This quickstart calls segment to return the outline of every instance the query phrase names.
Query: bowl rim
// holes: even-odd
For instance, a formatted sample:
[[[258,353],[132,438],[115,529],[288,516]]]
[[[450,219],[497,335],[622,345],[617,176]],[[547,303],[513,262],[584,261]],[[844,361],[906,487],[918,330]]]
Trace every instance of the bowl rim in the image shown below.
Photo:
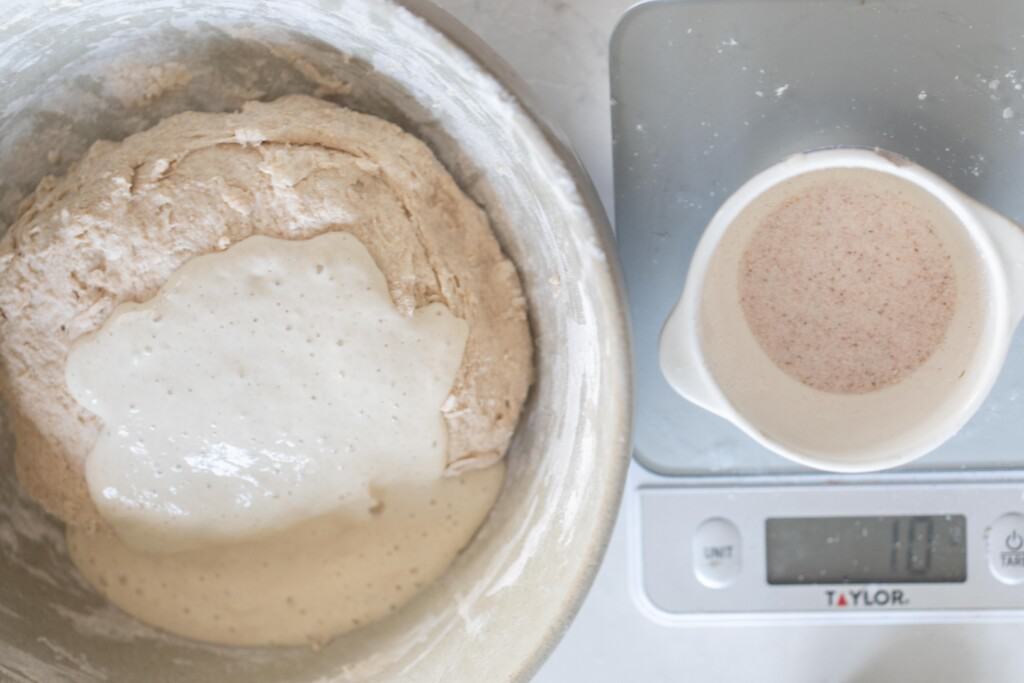
[[[595,264],[595,275],[605,282],[608,299],[605,307],[614,323],[602,331],[602,343],[615,350],[615,356],[604,367],[618,389],[600,400],[617,405],[597,428],[606,434],[598,442],[599,453],[595,454],[605,474],[600,480],[600,489],[590,493],[592,498],[598,498],[602,513],[590,529],[586,553],[578,558],[576,575],[570,579],[571,589],[561,607],[558,619],[537,631],[536,645],[530,658],[520,663],[509,680],[526,682],[533,677],[557,645],[577,614],[596,577],[611,538],[621,503],[629,464],[632,459],[632,435],[634,404],[632,337],[621,269],[618,261],[613,228],[588,173],[570,145],[567,137],[541,110],[529,87],[510,65],[469,28],[448,12],[427,0],[395,0],[399,4],[438,31],[506,89],[539,131],[572,179],[594,231],[594,236],[601,251],[608,256],[601,264]]]

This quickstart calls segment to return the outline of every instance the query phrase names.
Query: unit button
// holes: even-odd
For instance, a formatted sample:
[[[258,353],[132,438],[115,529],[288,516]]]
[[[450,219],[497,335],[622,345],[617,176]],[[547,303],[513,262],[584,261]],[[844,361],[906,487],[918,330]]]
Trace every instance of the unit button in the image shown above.
[[[1024,583],[1024,515],[1012,513],[1003,516],[996,520],[989,529],[987,540],[987,547],[989,566],[994,576],[1003,583],[1012,584]]]
[[[734,523],[722,518],[711,518],[700,524],[695,533],[693,541],[693,554],[694,570],[697,578],[704,585],[710,588],[723,588],[733,583],[739,575],[741,567],[740,534]]]

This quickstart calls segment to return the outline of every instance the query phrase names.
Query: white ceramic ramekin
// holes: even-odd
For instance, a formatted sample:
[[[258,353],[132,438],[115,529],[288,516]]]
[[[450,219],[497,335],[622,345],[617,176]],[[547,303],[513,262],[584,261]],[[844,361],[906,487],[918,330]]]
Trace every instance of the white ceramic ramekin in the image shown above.
[[[730,421],[764,446],[796,462],[831,472],[865,472],[898,466],[926,454],[953,436],[973,415],[989,393],[1003,365],[1014,330],[1024,314],[1024,233],[1018,225],[971,199],[938,176],[900,156],[878,150],[844,148],[818,151],[795,155],[752,178],[724,203],[708,226],[694,254],[683,293],[663,329],[660,350],[661,367],[667,380],[685,398]],[[779,370],[757,344],[740,315],[730,308],[740,302],[718,297],[709,302],[706,289],[717,252],[740,213],[758,196],[781,182],[809,172],[840,168],[861,168],[891,174],[918,186],[951,212],[960,226],[961,253],[953,261],[973,262],[978,298],[974,303],[964,296],[941,348],[920,369],[894,386],[857,396],[830,394],[807,387]],[[712,349],[705,333],[710,316],[730,319],[728,334],[718,333]]]

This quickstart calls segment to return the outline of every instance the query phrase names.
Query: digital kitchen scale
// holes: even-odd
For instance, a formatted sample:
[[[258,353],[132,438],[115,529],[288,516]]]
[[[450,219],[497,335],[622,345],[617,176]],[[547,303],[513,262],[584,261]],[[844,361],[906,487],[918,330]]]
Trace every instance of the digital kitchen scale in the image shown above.
[[[644,3],[630,11],[618,26],[610,47],[617,231],[634,324],[636,365],[636,457],[646,470],[634,476],[637,492],[628,497],[633,589],[637,600],[651,618],[662,622],[807,620],[949,622],[1024,618],[1024,336],[1017,334],[1005,369],[989,400],[960,434],[937,451],[907,466],[871,475],[829,475],[791,463],[757,445],[729,423],[687,402],[670,388],[659,369],[657,347],[660,330],[682,289],[690,257],[704,228],[719,205],[751,176],[793,153],[835,145],[881,147],[909,157],[1009,217],[1024,221],[1024,4],[1016,0],[877,2],[869,0],[693,0]]]

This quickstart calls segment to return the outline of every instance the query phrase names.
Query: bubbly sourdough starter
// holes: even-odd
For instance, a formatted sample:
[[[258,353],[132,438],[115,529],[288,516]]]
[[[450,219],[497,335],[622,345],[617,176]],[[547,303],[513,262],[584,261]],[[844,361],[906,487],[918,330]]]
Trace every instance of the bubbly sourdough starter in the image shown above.
[[[233,644],[318,642],[392,612],[443,571],[480,525],[498,494],[504,471],[501,462],[531,381],[531,343],[519,277],[491,234],[485,214],[464,195],[425,145],[387,122],[298,95],[269,103],[249,103],[240,114],[180,114],[118,144],[99,142],[64,178],[44,180],[0,245],[0,381],[17,441],[18,476],[29,492],[68,524],[70,552],[83,574],[116,604],[150,623],[190,637]]]
[[[467,326],[439,303],[423,307],[409,318],[396,312],[383,277],[361,243],[349,234],[329,233],[303,242],[254,236],[221,253],[198,257],[181,268],[150,302],[121,305],[98,332],[76,344],[68,360],[68,381],[74,395],[104,420],[105,428],[88,462],[87,477],[95,502],[117,533],[71,533],[70,550],[79,569],[115,603],[151,623],[191,637],[229,643],[289,643],[321,639],[371,621],[402,604],[447,566],[491,508],[503,477],[500,465],[456,479],[444,478],[446,437],[441,411],[462,358]]]
[[[224,251],[190,260],[148,303],[120,305],[98,332],[77,342],[67,361],[68,384],[75,398],[102,419],[105,427],[87,462],[87,482],[101,515],[134,547],[166,552],[263,535],[341,508],[363,519],[378,505],[379,489],[399,484],[432,482],[444,475],[447,440],[441,413],[463,355],[468,326],[439,303],[422,307],[411,316],[402,316],[391,302],[383,275],[358,239],[343,233],[328,233],[308,240],[292,241],[254,236]]]

